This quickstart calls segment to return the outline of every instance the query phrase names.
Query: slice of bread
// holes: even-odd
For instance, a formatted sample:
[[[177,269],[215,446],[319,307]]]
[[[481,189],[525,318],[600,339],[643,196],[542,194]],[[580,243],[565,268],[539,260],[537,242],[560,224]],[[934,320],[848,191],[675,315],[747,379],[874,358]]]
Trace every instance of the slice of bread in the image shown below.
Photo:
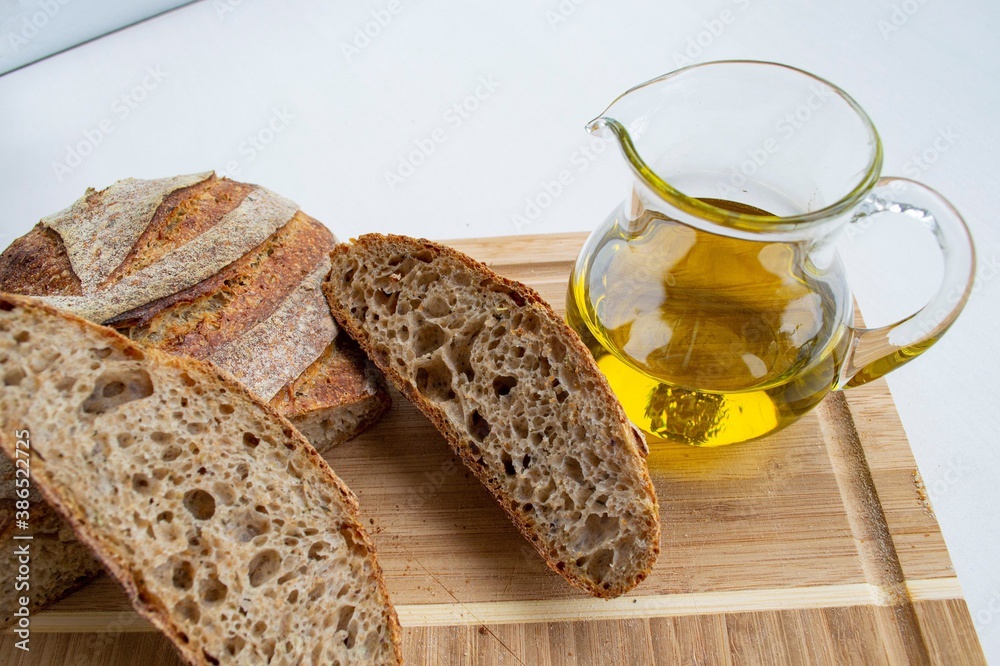
[[[502,278],[483,265],[454,250],[425,240],[372,234],[339,246],[331,253],[332,273],[324,288],[334,317],[355,339],[399,390],[423,411],[553,569],[574,584],[599,597],[617,597],[635,586],[649,573],[659,551],[660,530],[657,502],[644,459],[646,442],[632,426],[582,341],[530,287]]]
[[[400,631],[372,545],[359,520],[356,498],[289,422],[230,377],[207,363],[142,348],[112,330],[60,312],[33,299],[0,294],[0,448],[23,468],[26,449],[14,436],[30,442],[30,480],[130,595],[137,611],[167,635],[189,663],[294,664],[392,664],[401,662]]]
[[[5,544],[0,560],[0,630],[5,629],[19,619],[13,615],[20,608],[19,599],[26,596],[29,602],[27,607],[31,615],[67,593],[83,585],[101,570],[101,566],[94,558],[90,550],[75,538],[72,531],[56,512],[44,502],[30,503],[28,531],[17,529],[16,517],[17,513],[15,500],[1,500],[0,505],[0,543]],[[27,543],[31,554],[30,574],[27,579],[19,573],[20,564],[18,548]],[[13,540],[14,535],[31,535],[31,540]],[[31,588],[22,587],[26,581]]]

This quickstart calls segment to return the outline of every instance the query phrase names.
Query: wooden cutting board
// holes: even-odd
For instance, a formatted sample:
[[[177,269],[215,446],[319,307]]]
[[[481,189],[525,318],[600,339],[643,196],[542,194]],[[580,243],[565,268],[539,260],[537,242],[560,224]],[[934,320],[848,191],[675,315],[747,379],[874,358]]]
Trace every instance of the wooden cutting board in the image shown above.
[[[363,436],[332,451],[327,460],[359,497],[364,518],[371,530],[404,631],[404,654],[409,664],[925,664],[985,664],[971,619],[889,392],[882,381],[847,392],[831,394],[811,415],[764,441],[715,449],[657,443],[647,459],[663,513],[663,551],[651,576],[627,597],[609,601],[588,598],[549,570],[421,414],[396,393],[392,411]],[[169,642],[136,615],[116,585],[104,576],[33,618],[32,652],[15,650],[11,633],[0,637],[0,662],[7,664],[174,664],[179,662]],[[487,263],[503,275],[528,283],[561,311],[571,263],[585,238],[582,234],[455,241],[450,244]]]

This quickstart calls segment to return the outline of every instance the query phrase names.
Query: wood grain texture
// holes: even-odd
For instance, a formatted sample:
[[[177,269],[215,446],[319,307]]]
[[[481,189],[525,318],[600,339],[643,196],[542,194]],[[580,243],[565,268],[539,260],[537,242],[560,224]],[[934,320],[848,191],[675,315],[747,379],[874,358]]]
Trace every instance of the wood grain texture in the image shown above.
[[[648,461],[661,506],[664,533],[662,554],[652,575],[628,596],[608,602],[589,598],[550,572],[418,411],[396,394],[391,414],[354,441],[326,454],[333,467],[358,495],[404,629],[404,654],[410,664],[985,664],[970,617],[888,390],[881,381],[834,396],[800,422],[760,442],[708,450],[673,444],[653,444]],[[0,661],[15,664],[60,664],[85,653],[88,663],[177,664],[167,642],[133,614],[123,594],[105,576],[33,618],[32,653],[14,650],[11,634],[1,637]],[[460,241],[449,244],[487,262],[501,274],[530,284],[561,312],[570,265],[585,236],[568,235]]]

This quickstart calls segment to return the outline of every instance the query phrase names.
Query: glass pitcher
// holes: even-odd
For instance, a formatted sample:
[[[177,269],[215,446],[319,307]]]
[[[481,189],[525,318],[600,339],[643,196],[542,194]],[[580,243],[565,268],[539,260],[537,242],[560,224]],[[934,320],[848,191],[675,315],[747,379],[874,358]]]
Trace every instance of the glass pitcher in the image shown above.
[[[616,140],[634,177],[627,198],[588,239],[574,266],[567,299],[567,319],[588,345],[633,422],[653,437],[709,447],[759,438],[788,425],[810,410],[829,392],[871,382],[922,353],[945,333],[965,304],[973,285],[975,257],[971,237],[961,217],[943,197],[924,185],[902,179],[880,177],[882,150],[876,128],[855,101],[837,87],[804,71],[773,63],[728,60],[687,67],[631,89],[588,125],[589,132]],[[878,328],[855,328],[853,298],[833,240],[847,225],[876,223],[883,213],[907,216],[933,233],[944,255],[944,276],[938,292],[925,307],[898,323]]]

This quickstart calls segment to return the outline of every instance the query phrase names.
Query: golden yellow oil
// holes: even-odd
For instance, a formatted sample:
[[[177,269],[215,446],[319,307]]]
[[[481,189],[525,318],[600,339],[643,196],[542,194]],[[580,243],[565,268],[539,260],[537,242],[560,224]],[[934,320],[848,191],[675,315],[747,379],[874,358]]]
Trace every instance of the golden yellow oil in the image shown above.
[[[700,230],[649,212],[624,225],[623,208],[610,220],[605,233],[589,240],[571,278],[566,306],[568,323],[581,335],[632,421],[651,436],[701,446],[717,446],[755,439],[786,426],[817,404],[835,385],[849,338],[841,311],[851,303],[839,260],[820,271],[808,258],[809,248],[797,244],[744,240]],[[707,200],[712,204],[740,212],[767,215],[765,211],[727,201]]]

